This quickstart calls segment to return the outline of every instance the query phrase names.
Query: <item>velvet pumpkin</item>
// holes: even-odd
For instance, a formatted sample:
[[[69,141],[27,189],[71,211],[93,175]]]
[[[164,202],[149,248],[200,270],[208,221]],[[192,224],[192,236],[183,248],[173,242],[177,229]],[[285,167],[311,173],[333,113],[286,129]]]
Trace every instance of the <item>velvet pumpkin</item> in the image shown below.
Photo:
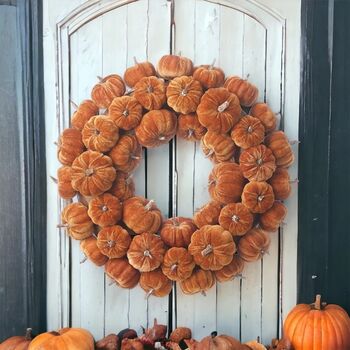
[[[253,213],[260,213],[260,214],[265,212],[272,207],[275,199],[272,187],[266,182],[262,182],[252,181],[245,185],[242,195],[242,203]]]
[[[210,201],[210,202],[206,204],[200,208],[194,213],[193,220],[197,227],[200,228],[205,225],[213,225],[218,224],[219,217],[221,209],[222,208],[220,203],[214,201]]]
[[[97,105],[91,100],[85,100],[83,101],[82,101],[77,109],[73,114],[71,118],[71,126],[76,129],[81,130],[85,127],[83,126],[88,122],[90,118],[96,115],[98,115],[99,109]]]
[[[276,163],[275,158],[271,150],[264,145],[259,145],[257,146],[248,148],[241,153],[239,160],[240,167],[242,171],[244,177],[251,181],[267,181],[273,174],[276,169]]]
[[[278,200],[284,200],[288,198],[291,192],[290,178],[289,175],[288,170],[284,168],[277,168],[273,175],[269,180],[268,182],[272,187],[275,195],[275,199]]]
[[[232,159],[236,150],[235,145],[229,136],[225,134],[218,134],[208,130],[202,139],[202,143],[201,144],[204,155],[216,163],[228,161]]]
[[[164,274],[171,280],[176,281],[180,281],[186,279],[190,277],[195,266],[195,263],[192,256],[186,248],[178,247],[173,247],[166,251],[163,262],[161,268]]]
[[[276,165],[279,167],[288,168],[294,161],[294,155],[289,142],[284,132],[282,131],[274,131],[266,136],[265,141],[266,146],[270,148],[272,152],[276,159]]]
[[[126,200],[123,204],[123,220],[126,225],[137,234],[145,232],[156,233],[160,227],[162,223],[162,215],[160,211],[153,200],[148,200],[142,197],[133,197]]]
[[[140,285],[143,290],[147,293],[147,296],[152,295],[158,297],[163,297],[168,296],[172,288],[172,282],[163,274],[162,270],[158,268],[156,270],[148,272],[142,272],[140,279]]]
[[[116,171],[112,165],[112,160],[107,156],[102,153],[94,151],[86,151],[76,158],[72,165],[72,186],[75,190],[80,192],[84,196],[97,196],[110,189],[116,176]]]
[[[84,151],[84,145],[82,141],[82,136],[80,131],[76,129],[68,128],[64,129],[59,138],[58,144],[58,148],[57,152],[58,160],[64,165],[72,165],[73,161]]]
[[[272,207],[260,216],[260,220],[259,221],[261,228],[269,232],[273,232],[277,231],[283,220],[287,214],[287,209],[284,204],[278,201],[275,201]]]
[[[99,231],[97,239],[97,246],[101,252],[101,253],[110,258],[121,258],[125,256],[129,248],[131,241],[131,237],[127,231],[119,225],[114,226],[106,227]]]
[[[160,76],[166,79],[172,79],[178,77],[191,75],[193,70],[193,64],[191,60],[185,57],[178,55],[164,55],[159,61],[157,65],[157,69],[159,76]]]
[[[207,225],[202,227],[193,234],[191,238],[191,242],[188,248],[189,253],[193,256],[195,263],[205,270],[210,270],[214,271],[219,270],[224,266],[230,263],[236,250],[236,246],[230,233],[218,225]]]
[[[211,172],[209,176],[209,192],[212,199],[222,204],[226,204],[239,201],[244,185],[246,181],[243,176],[241,171],[239,165],[233,162],[223,162],[215,165]]]
[[[222,268],[221,269],[214,272],[215,274],[216,280],[219,282],[224,282],[229,281],[233,279],[237,276],[241,274],[244,268],[244,261],[238,254],[234,254],[232,261],[227,265]]]
[[[256,146],[263,142],[265,134],[265,129],[263,125],[258,118],[254,118],[254,117],[247,115],[242,117],[238,123],[234,126],[231,133],[231,137],[235,144],[241,148],[246,149],[251,147]]]
[[[154,234],[145,232],[141,234],[134,237],[130,245],[127,255],[130,264],[141,272],[147,272],[152,271],[156,269],[160,266],[163,261],[164,256],[166,250],[163,242],[160,237]]]
[[[57,331],[43,333],[34,338],[30,344],[28,350],[94,350],[94,341],[93,337],[90,332],[84,329],[80,328],[63,328]]]
[[[150,111],[144,115],[139,126],[135,129],[135,133],[138,140],[141,145],[148,148],[154,148],[167,143],[175,136],[177,128],[177,120],[176,115],[172,112],[165,109],[155,110]]]
[[[141,122],[143,109],[140,103],[136,99],[135,97],[131,96],[121,96],[123,97],[118,97],[113,100],[110,106],[108,111],[108,115],[110,119],[114,121],[115,125],[121,129],[126,130],[132,130]]]
[[[195,112],[198,106],[203,93],[202,87],[200,83],[196,80],[191,77],[187,76],[181,76],[171,80],[166,90],[167,104],[176,112],[184,114]]]
[[[152,63],[147,61],[143,62],[138,62],[134,56],[134,65],[126,69],[125,73],[124,74],[124,80],[129,87],[134,87],[134,85],[144,77],[155,76],[156,72],[154,67]]]
[[[109,259],[105,265],[105,273],[112,279],[116,282],[119,287],[124,288],[130,289],[135,287],[138,283],[140,278],[140,273],[136,268],[132,267],[126,258],[120,258],[116,259]]]
[[[165,244],[170,247],[187,247],[191,241],[191,237],[193,233],[197,229],[192,219],[181,217],[175,217],[167,220],[163,223],[160,233],[160,235]]]
[[[253,227],[254,217],[247,207],[246,207],[241,203],[230,203],[225,206],[222,209],[219,216],[219,223],[224,229],[229,231],[233,236],[242,236]]]
[[[215,285],[215,276],[213,272],[209,270],[204,270],[198,267],[194,269],[194,271],[190,277],[180,282],[181,291],[185,294],[194,294],[199,293],[205,294],[205,292]]]
[[[124,83],[122,79],[119,75],[113,74],[101,79],[99,83],[94,86],[91,93],[91,97],[94,102],[99,108],[104,109],[108,108],[112,102],[114,98],[124,95],[125,91],[125,87]]]
[[[196,114],[180,114],[178,118],[178,123],[177,136],[184,139],[188,141],[197,141],[201,139],[204,135],[206,132],[206,128],[203,127],[200,123]]]
[[[98,247],[96,237],[92,236],[80,241],[80,248],[84,254],[86,258],[93,262],[94,264],[98,266],[102,266],[108,261],[108,257],[103,254],[102,253]]]
[[[166,101],[166,92],[165,85],[163,80],[153,76],[149,77],[144,77],[135,85],[134,90],[134,96],[139,103],[147,110],[155,110],[161,109]]]
[[[253,228],[241,238],[238,244],[238,253],[241,258],[248,262],[256,261],[261,259],[266,252],[268,252],[269,247],[270,243],[270,238],[268,234],[261,229],[257,228]]]
[[[224,87],[230,92],[236,94],[239,99],[241,105],[247,107],[252,106],[256,101],[258,97],[259,92],[256,86],[245,80],[237,76],[232,76],[225,79]]]
[[[199,81],[203,87],[207,89],[212,88],[220,87],[224,84],[225,76],[224,71],[220,68],[216,67],[215,68],[213,64],[211,65],[199,65],[201,66],[195,68],[193,74],[193,78]]]
[[[310,305],[308,304],[300,304],[294,307],[289,313],[283,325],[284,337],[290,341],[294,350],[306,350],[310,349],[321,350],[346,350],[350,349],[350,319],[346,311],[338,305],[328,304],[321,302],[321,295],[317,295],[314,303]]]
[[[136,137],[133,135],[128,134],[121,136],[118,142],[112,149],[109,153],[110,158],[111,158],[116,169],[123,172],[131,172],[137,168],[141,161],[142,157],[142,148]]]
[[[88,215],[88,210],[85,205],[79,202],[75,202],[77,203],[72,203],[66,206],[63,210],[61,214],[62,221],[63,225],[62,226],[66,228],[69,235],[73,238],[79,240],[85,239],[91,236],[94,231],[94,227],[93,223]]]
[[[109,192],[115,196],[122,202],[134,196],[135,194],[135,184],[132,178],[132,175],[127,173],[121,172],[117,172],[116,178]]]
[[[71,182],[71,176],[72,170],[70,166],[61,166],[57,171],[57,176],[58,192],[60,196],[64,199],[70,199],[74,197],[76,193],[76,192],[73,188]]]
[[[111,118],[103,115],[99,115],[91,118],[85,125],[82,131],[82,139],[84,144],[87,149],[100,152],[107,152],[115,145],[119,138],[119,130]]]
[[[205,92],[197,109],[198,118],[200,123],[209,130],[218,133],[225,133],[231,130],[232,127],[239,121],[240,117],[241,109],[237,95],[231,94],[226,88],[211,88]]]
[[[277,123],[277,119],[275,114],[266,103],[255,103],[251,108],[249,114],[254,117],[258,118],[264,126],[267,133],[275,130],[276,128]]]
[[[27,328],[26,333],[24,336],[13,336],[3,341],[0,345],[0,350],[27,350],[31,342],[32,338],[32,330],[31,328]]]

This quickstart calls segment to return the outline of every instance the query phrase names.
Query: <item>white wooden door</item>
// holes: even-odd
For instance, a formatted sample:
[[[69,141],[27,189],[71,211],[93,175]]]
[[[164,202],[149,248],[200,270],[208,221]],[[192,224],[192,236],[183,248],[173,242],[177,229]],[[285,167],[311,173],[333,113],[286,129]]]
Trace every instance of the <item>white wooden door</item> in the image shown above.
[[[246,77],[260,88],[260,101],[267,101],[281,117],[281,126],[292,140],[298,137],[300,14],[300,0],[279,1],[275,0],[164,0],[44,0],[44,41],[47,161],[48,175],[54,175],[58,166],[54,142],[61,130],[69,125],[69,118],[73,111],[70,100],[77,103],[90,96],[90,91],[99,76],[115,73],[122,75],[126,67],[132,65],[134,55],[140,60],[148,59],[154,64],[164,54],[173,50],[191,58],[197,64],[211,63],[214,59],[227,75],[235,74]],[[48,329],[70,325],[88,328],[98,338],[126,327],[132,327],[139,331],[141,325],[146,326],[157,316],[159,322],[167,323],[171,311],[174,326],[191,326],[197,339],[215,330],[247,340],[260,336],[265,343],[277,335],[285,313],[296,301],[297,192],[296,184],[287,205],[289,212],[283,229],[273,235],[270,253],[260,262],[247,265],[242,278],[215,287],[206,295],[184,296],[175,286],[172,298],[146,298],[139,286],[129,291],[111,286],[103,271],[90,263],[80,264],[82,258],[78,242],[69,240],[64,233],[56,228],[60,209],[64,203],[58,199],[55,185],[48,178]],[[176,162],[174,172],[170,174],[169,145],[148,152],[135,176],[137,193],[156,200],[164,215],[168,217],[169,180],[177,175],[177,184],[172,191],[177,200],[177,215],[192,217],[193,211],[208,201],[207,177],[212,165],[202,154],[199,145],[175,140]],[[174,6],[174,30],[171,40],[171,6]],[[292,178],[297,176],[297,168],[295,164],[291,171]]]

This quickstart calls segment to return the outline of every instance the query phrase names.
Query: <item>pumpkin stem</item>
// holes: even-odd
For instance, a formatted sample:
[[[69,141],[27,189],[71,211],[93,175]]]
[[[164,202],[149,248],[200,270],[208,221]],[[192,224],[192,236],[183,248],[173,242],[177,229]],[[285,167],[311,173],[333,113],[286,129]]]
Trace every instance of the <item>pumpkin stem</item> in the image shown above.
[[[321,300],[321,296],[322,295],[318,294],[317,293],[316,298],[314,305],[314,309],[319,310],[323,309],[322,308]]]
[[[108,284],[108,286],[111,286],[117,282],[115,280],[111,280]]]
[[[218,332],[216,331],[212,331],[214,332],[211,332],[210,336],[213,338],[215,338],[218,334]]]
[[[208,69],[211,70],[212,70],[216,61],[216,58],[214,58],[212,63],[211,64]]]
[[[299,183],[299,179],[297,178],[293,179],[295,180],[290,180],[289,183]]]
[[[60,333],[56,331],[51,331],[50,334],[56,336],[60,336]]]
[[[252,133],[253,129],[254,128],[250,125],[247,130],[248,133]]]
[[[122,114],[124,117],[128,117],[129,115],[129,111],[126,109],[125,109]]]
[[[130,184],[130,183],[132,180],[133,174],[131,174],[126,178],[125,182],[128,184]]]
[[[236,215],[233,215],[232,217],[232,221],[236,223],[239,222],[240,218]]]
[[[205,249],[203,249],[201,253],[203,255],[201,256],[206,256],[211,253],[213,252],[213,247],[209,244],[208,244]]]
[[[219,105],[217,109],[219,113],[220,112],[221,113],[225,111],[229,105],[230,104],[229,101],[226,101],[224,102],[220,105]]]
[[[147,210],[150,210],[151,209],[153,204],[155,201],[154,200],[150,200],[145,206],[146,211]]]
[[[109,248],[113,248],[116,244],[116,242],[111,240],[109,240],[108,239],[107,244]]]
[[[138,62],[135,56],[133,56],[133,60],[135,65],[139,64],[138,63]]]
[[[164,141],[166,139],[165,136],[160,136],[159,139],[160,141]]]
[[[262,202],[264,198],[264,196],[263,195],[259,195],[257,198],[258,203],[259,202]]]
[[[136,90],[133,88],[129,89],[125,92],[124,96],[125,95],[130,95],[131,94]]]
[[[101,76],[97,76],[97,79],[101,82],[103,79]]]
[[[147,89],[147,93],[153,93],[154,92],[154,88],[150,85],[148,85]]]
[[[192,129],[188,129],[188,136],[189,138],[192,137],[192,136],[194,132],[194,130]]]
[[[95,234],[97,233],[92,233],[92,236],[96,238],[97,240],[98,236]]]
[[[137,160],[138,160],[142,157],[138,156],[132,155],[131,158]]]
[[[51,176],[50,175],[51,180],[56,184],[58,183],[58,181],[55,177]]]
[[[146,294],[145,298],[148,299],[152,294],[154,290],[155,289],[150,289],[152,290],[149,290]]]
[[[75,101],[70,100],[71,105],[77,110],[79,106],[74,102]]]
[[[27,328],[26,331],[25,336],[25,340],[29,341],[32,340],[32,328]]]
[[[58,225],[55,227],[59,228],[66,228],[70,226],[67,224],[57,224]]]
[[[149,257],[151,260],[153,258],[149,250],[145,250],[144,252],[144,256]]]
[[[214,153],[214,150],[213,149],[209,149],[211,150],[204,156],[207,158],[211,157]]]
[[[87,176],[91,176],[94,172],[94,169],[90,168],[87,168],[85,171],[85,175]]]
[[[55,142],[52,143],[56,146],[59,146],[58,142],[55,141]]]
[[[203,289],[201,292],[201,296],[202,294],[205,298],[207,295],[206,293]]]
[[[294,140],[289,142],[291,146],[292,145],[298,144],[301,142],[298,140]]]
[[[171,267],[171,270],[172,272],[176,270],[178,266],[177,264],[173,264]]]
[[[86,262],[88,258],[87,257],[85,254],[84,257],[80,262],[80,264],[82,264]]]

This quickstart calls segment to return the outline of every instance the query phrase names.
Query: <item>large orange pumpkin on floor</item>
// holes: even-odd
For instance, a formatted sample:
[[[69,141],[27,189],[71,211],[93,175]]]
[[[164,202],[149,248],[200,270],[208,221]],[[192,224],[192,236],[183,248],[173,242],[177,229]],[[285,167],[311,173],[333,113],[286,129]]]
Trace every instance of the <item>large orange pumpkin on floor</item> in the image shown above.
[[[190,277],[180,282],[180,287],[184,294],[195,294],[200,292],[203,294],[212,287],[215,283],[215,276],[213,272],[209,270],[204,270],[200,268],[196,267]]]
[[[165,85],[163,80],[153,76],[145,77],[140,80],[135,86],[134,96],[137,100],[145,109],[150,110],[156,110],[161,109],[166,101],[166,94]]]
[[[220,87],[224,84],[225,76],[223,70],[217,67],[216,66],[215,68],[213,64],[211,65],[201,65],[198,67],[196,67],[193,73],[193,78],[199,81],[203,87],[207,89],[212,88]]]
[[[228,135],[224,134],[218,134],[211,131],[207,131],[203,138],[201,144],[204,155],[216,163],[222,162],[229,161],[233,159],[236,148],[234,143]]]
[[[214,201],[210,201],[210,202],[206,204],[200,208],[194,213],[193,220],[197,227],[200,228],[205,225],[213,225],[218,224],[219,217],[220,213],[222,207],[220,203]]]
[[[110,189],[116,176],[116,171],[112,165],[112,160],[107,156],[102,153],[94,151],[86,151],[76,158],[72,165],[72,187],[84,196],[97,196]]]
[[[294,161],[294,155],[291,147],[287,137],[283,131],[274,131],[266,136],[265,141],[266,146],[270,148],[272,152],[276,159],[276,165],[279,167],[288,168]]]
[[[275,199],[272,187],[266,182],[262,182],[252,181],[245,185],[242,195],[242,203],[253,213],[263,213],[272,207]]]
[[[206,132],[206,128],[201,125],[198,119],[198,118],[197,114],[191,113],[193,114],[183,114],[179,115],[178,119],[178,123],[177,136],[178,136],[188,141],[197,141],[201,139]]]
[[[140,277],[140,272],[136,269],[130,265],[127,258],[117,258],[115,259],[109,259],[105,265],[105,273],[112,279],[116,282],[118,286],[129,289],[133,288],[138,284]]]
[[[142,272],[140,278],[140,285],[143,290],[147,293],[147,296],[152,295],[158,297],[162,297],[167,296],[170,292],[172,288],[172,282],[165,276],[160,268],[149,272]]]
[[[133,197],[126,200],[123,204],[123,220],[126,225],[137,234],[145,232],[156,233],[160,227],[162,223],[162,215],[160,211],[153,200],[148,200],[142,197]]]
[[[32,329],[28,328],[25,335],[23,336],[13,336],[3,341],[0,345],[0,350],[27,350],[32,340]]]
[[[97,245],[97,241],[96,237],[92,236],[85,239],[80,242],[80,247],[84,254],[86,258],[93,262],[94,264],[98,266],[102,266],[108,261],[108,257],[101,252]]]
[[[130,245],[131,241],[131,237],[127,231],[119,225],[114,226],[106,227],[99,231],[97,239],[97,246],[102,253],[110,258],[121,258],[126,255]]]
[[[82,101],[77,109],[73,114],[71,118],[71,123],[72,127],[78,129],[78,130],[82,130],[87,121],[92,117],[98,114],[99,110],[98,106],[91,100],[86,100]]]
[[[268,252],[268,250],[270,243],[270,238],[267,232],[263,231],[264,230],[258,228],[254,228],[244,235],[240,240],[238,244],[238,253],[241,258],[248,262],[256,261],[262,258],[264,254]]]
[[[93,337],[90,332],[84,329],[78,328],[64,328],[57,331],[43,333],[34,338],[30,344],[28,350],[94,350],[94,341]]]
[[[232,127],[239,121],[241,109],[237,96],[230,93],[226,88],[210,88],[203,96],[197,109],[197,113],[200,123],[209,130],[218,133],[225,133],[231,130]]]
[[[205,270],[213,270],[211,271],[219,270],[224,266],[230,263],[236,250],[236,246],[229,231],[224,230],[220,225],[207,225],[202,227],[193,234],[191,238],[191,242],[188,248],[190,254],[193,255],[195,263]]]
[[[154,67],[152,63],[147,61],[143,62],[138,62],[134,56],[134,65],[126,69],[125,73],[124,74],[124,80],[129,87],[134,87],[135,84],[140,80],[145,77],[153,76],[157,75]]]
[[[237,76],[231,76],[226,79],[224,86],[228,91],[237,95],[239,99],[241,105],[247,107],[252,106],[256,101],[258,97],[259,92],[256,86],[245,80]]]
[[[224,162],[215,165],[211,172],[209,176],[209,192],[212,199],[222,204],[226,204],[239,201],[244,185],[246,181],[243,176],[241,171],[239,165],[233,162]]]
[[[346,350],[350,349],[350,319],[345,310],[338,305],[322,303],[320,295],[316,295],[316,301],[312,304],[300,304],[296,306],[291,310],[286,319],[283,326],[284,332],[284,337],[289,339],[294,350],[307,350],[311,349],[318,350]]]
[[[162,77],[166,79],[171,79],[182,76],[188,76],[192,74],[193,69],[193,65],[192,61],[188,58],[178,55],[165,55],[158,61],[157,68],[158,74]]]
[[[66,128],[61,134],[59,138],[58,145],[57,156],[58,154],[58,160],[64,165],[72,165],[73,161],[84,151],[84,145],[82,141],[82,136],[80,130],[70,128]]]

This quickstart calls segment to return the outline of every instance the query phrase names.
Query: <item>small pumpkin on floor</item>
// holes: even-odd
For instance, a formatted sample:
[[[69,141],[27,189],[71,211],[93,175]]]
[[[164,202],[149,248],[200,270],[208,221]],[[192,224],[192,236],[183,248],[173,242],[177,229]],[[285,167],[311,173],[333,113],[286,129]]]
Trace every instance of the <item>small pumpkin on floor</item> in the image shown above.
[[[187,339],[191,339],[192,337],[192,332],[190,328],[184,327],[176,327],[171,333],[169,337],[169,340],[176,343],[180,343],[181,340]]]
[[[97,350],[119,350],[118,343],[119,345],[119,337],[115,334],[110,334],[105,337],[97,342],[96,341],[95,348]]]
[[[28,327],[24,336],[13,336],[3,341],[0,345],[0,350],[27,350],[32,340],[32,329]]]
[[[238,340],[233,337],[226,335],[220,335],[219,336],[217,332],[212,332],[211,335],[204,338],[194,347],[194,349],[203,350],[224,350],[222,349],[229,350],[251,350],[249,346],[240,343]]]

